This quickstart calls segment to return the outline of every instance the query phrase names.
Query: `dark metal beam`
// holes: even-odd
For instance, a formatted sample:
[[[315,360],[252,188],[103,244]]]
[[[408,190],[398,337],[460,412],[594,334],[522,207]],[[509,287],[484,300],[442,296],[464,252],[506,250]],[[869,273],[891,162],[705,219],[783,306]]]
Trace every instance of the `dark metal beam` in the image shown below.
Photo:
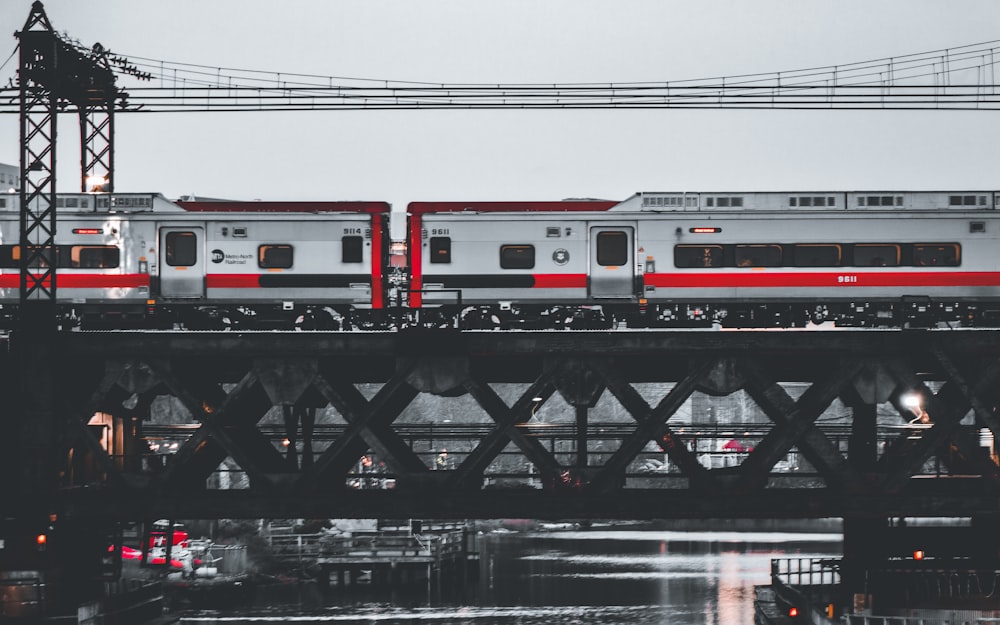
[[[824,489],[769,489],[745,493],[676,489],[626,490],[600,494],[571,490],[496,489],[457,493],[446,490],[346,490],[324,493],[238,491],[196,492],[169,494],[137,493],[125,499],[105,493],[66,493],[54,502],[64,515],[121,520],[148,518],[259,518],[263,517],[346,518],[394,518],[404,514],[418,518],[517,518],[562,519],[610,518],[622,519],[795,518],[853,517],[858,518],[968,516],[983,512],[1000,512],[1000,498],[972,484],[962,484],[954,480],[890,497],[880,494],[834,493]]]

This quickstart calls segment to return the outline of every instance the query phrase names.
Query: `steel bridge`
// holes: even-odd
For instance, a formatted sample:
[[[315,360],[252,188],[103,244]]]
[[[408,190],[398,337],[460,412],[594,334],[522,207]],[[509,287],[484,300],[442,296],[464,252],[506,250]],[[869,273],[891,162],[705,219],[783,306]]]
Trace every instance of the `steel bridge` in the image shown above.
[[[1000,513],[1000,472],[992,442],[1000,427],[997,414],[1000,332],[989,330],[478,332],[413,330],[383,333],[313,333],[67,332],[22,353],[17,332],[7,344],[5,396],[21,398],[18,409],[6,412],[3,445],[5,499],[21,501],[26,514],[59,515],[99,522],[171,518],[299,517],[550,518],[682,518],[971,516]],[[738,418],[732,412],[734,397],[743,407]]]

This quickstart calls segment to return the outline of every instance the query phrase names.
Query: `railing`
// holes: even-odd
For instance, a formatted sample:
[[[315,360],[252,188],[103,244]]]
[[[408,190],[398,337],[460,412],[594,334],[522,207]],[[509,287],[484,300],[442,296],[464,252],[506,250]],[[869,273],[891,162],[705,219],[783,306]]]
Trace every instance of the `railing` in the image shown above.
[[[490,423],[394,423],[392,428],[429,470],[452,470],[457,468],[496,427]],[[774,425],[770,423],[716,424],[678,424],[674,430],[705,469],[727,469],[741,465]],[[651,442],[631,460],[625,470],[626,488],[669,487],[675,481],[688,479],[663,450]],[[579,460],[577,424],[563,421],[539,423],[533,421],[518,427],[523,436],[535,439],[561,464],[572,467]],[[521,450],[512,446],[499,453],[495,461],[483,473],[484,485],[494,487],[542,487],[536,467],[526,460]],[[598,421],[589,423],[586,430],[588,467],[602,467],[625,440],[635,433],[635,423]],[[156,442],[157,452],[144,457],[145,469],[152,471],[163,471],[172,453],[200,427],[196,424],[143,426],[146,440]],[[348,487],[362,490],[395,488],[398,476],[370,449],[344,479]],[[770,476],[808,485],[819,478],[819,473],[799,451],[791,450],[771,468]],[[316,426],[311,436],[313,457],[323,453],[326,443],[344,436],[347,424],[323,424]],[[820,425],[822,433],[839,453],[846,456],[851,429],[849,425]],[[219,483],[212,488],[225,489],[246,487],[247,475],[238,469],[221,469],[212,476]],[[289,453],[283,445],[285,434],[283,425],[261,424],[258,429],[281,453]],[[879,429],[875,441],[881,450],[902,436],[914,425]],[[950,473],[936,454],[916,474],[923,476],[942,476]],[[296,442],[296,453],[305,454],[304,443],[300,440]]]
[[[808,605],[812,608],[813,614],[818,620],[809,622],[830,622],[823,617],[817,616],[830,610],[837,597],[840,581],[839,561],[826,558],[785,558],[771,560],[771,586],[776,596],[789,605],[797,606],[800,610]]]
[[[466,547],[463,532],[455,531],[442,534],[407,534],[357,533],[349,537],[337,537],[315,534],[276,535],[265,538],[274,558],[303,561],[329,558],[382,556],[387,557],[432,558],[439,560],[459,557]]]
[[[880,604],[889,606],[938,607],[951,610],[959,610],[968,605],[996,605],[996,598],[1000,593],[1000,570],[989,568],[978,568],[973,562],[956,559],[944,561],[925,560],[918,566],[882,569],[871,571],[868,585],[880,598]],[[993,621],[1000,623],[1000,618]]]
[[[826,587],[838,585],[840,581],[839,561],[826,558],[821,559],[811,558],[785,558],[771,560],[771,572],[772,582],[779,582],[787,586],[806,587]]]
[[[977,614],[959,611],[950,612],[945,616],[884,616],[862,615],[846,615],[846,625],[983,625],[1000,623],[1000,618],[975,616]]]

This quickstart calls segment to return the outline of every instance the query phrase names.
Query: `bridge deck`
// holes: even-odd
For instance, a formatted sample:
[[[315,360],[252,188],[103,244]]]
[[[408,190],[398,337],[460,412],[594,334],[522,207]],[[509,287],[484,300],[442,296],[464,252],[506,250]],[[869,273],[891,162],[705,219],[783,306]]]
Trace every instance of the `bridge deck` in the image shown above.
[[[999,511],[1000,473],[992,438],[999,433],[1000,331],[986,330],[472,332],[418,330],[376,333],[73,332],[51,335],[14,334],[2,361],[9,395],[22,398],[18,410],[8,416],[2,470],[32,478],[7,484],[8,491],[39,508],[102,518],[322,517],[423,517],[650,518],[956,515]]]

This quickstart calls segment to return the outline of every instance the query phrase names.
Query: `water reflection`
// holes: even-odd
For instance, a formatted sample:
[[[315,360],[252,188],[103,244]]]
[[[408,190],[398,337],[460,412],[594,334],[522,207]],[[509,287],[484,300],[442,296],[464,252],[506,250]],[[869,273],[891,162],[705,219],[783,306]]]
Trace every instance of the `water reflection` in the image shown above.
[[[196,613],[182,619],[183,623],[251,623],[272,621],[406,624],[431,622],[442,625],[629,624],[668,624],[685,625],[753,623],[754,586],[768,583],[772,557],[820,557],[840,554],[839,534],[753,533],[704,533],[636,531],[565,531],[561,532],[486,534],[480,539],[480,579],[461,589],[447,588],[439,592],[392,593],[388,596],[337,596],[335,588],[321,605],[307,610],[300,604],[262,606],[254,609],[224,613]]]

